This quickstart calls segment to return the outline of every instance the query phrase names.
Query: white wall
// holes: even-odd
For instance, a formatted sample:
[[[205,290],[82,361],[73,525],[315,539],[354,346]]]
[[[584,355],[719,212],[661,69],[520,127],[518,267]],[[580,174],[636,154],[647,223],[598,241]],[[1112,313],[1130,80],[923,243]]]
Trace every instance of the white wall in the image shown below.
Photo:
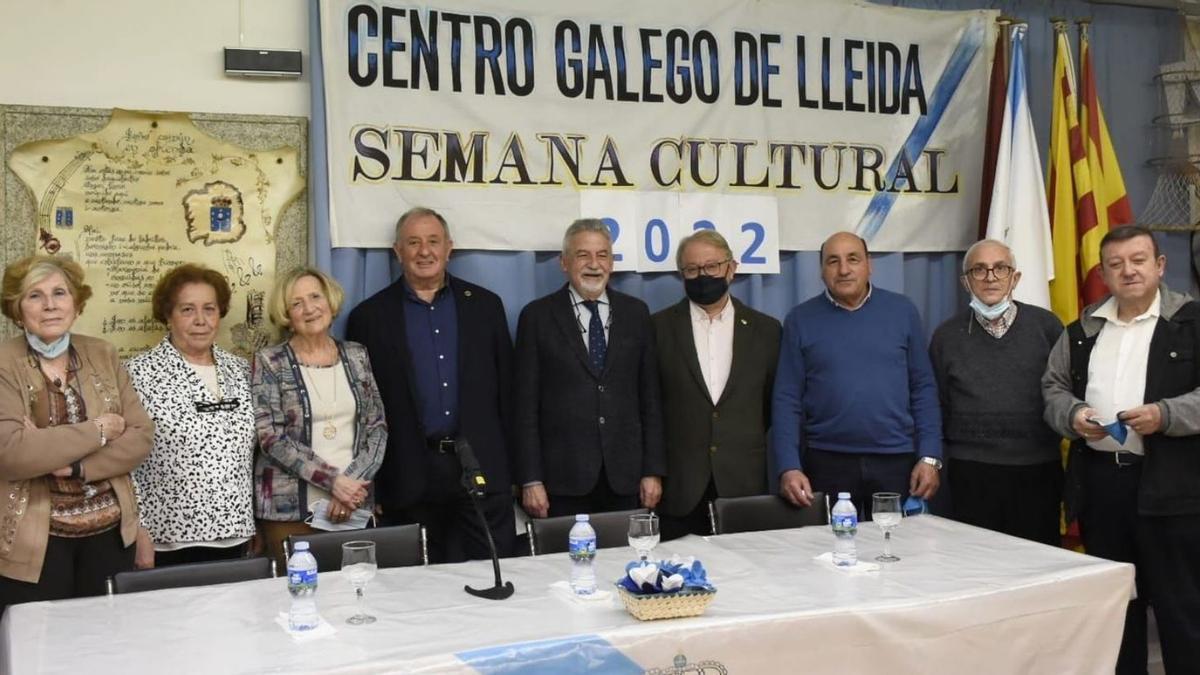
[[[244,45],[250,47],[301,49],[304,53],[304,76],[298,80],[267,80],[226,77],[223,71],[223,47],[238,45],[239,0],[0,0],[0,104],[42,105],[309,116],[310,102],[307,0],[244,0]]]

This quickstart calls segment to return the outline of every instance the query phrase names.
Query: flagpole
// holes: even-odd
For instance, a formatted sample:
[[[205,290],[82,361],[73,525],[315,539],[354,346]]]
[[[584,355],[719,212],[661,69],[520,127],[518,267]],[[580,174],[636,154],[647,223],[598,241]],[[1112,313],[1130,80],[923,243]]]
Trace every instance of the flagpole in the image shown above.
[[[1077,29],[1077,51],[1080,55],[1079,59],[1083,59],[1085,44],[1089,42],[1088,28],[1092,19],[1077,19],[1075,22]],[[1085,105],[1085,96],[1079,95],[1076,100],[1077,105],[1082,112]],[[1082,75],[1084,68],[1084,63],[1077,64],[1076,70]],[[1081,117],[1081,128],[1085,128],[1086,124]]]

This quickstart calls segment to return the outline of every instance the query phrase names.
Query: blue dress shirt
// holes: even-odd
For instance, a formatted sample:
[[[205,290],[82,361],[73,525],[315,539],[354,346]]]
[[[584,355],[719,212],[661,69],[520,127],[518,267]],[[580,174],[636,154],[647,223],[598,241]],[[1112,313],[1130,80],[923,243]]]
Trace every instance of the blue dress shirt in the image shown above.
[[[404,306],[407,344],[412,358],[422,426],[428,438],[454,437],[458,429],[458,342],[455,298],[448,284],[437,291],[432,302],[425,302],[404,282],[405,300]]]

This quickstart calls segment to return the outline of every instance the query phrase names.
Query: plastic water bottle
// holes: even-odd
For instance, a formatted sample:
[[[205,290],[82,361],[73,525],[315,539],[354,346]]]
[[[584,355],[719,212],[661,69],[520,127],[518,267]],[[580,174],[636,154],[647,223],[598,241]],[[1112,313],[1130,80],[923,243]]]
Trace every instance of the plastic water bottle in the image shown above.
[[[315,597],[318,584],[318,567],[315,558],[309,551],[309,542],[301,541],[295,544],[293,553],[287,562],[288,588],[291,598],[288,620],[290,629],[294,631],[304,631],[316,628],[320,623]]]
[[[595,572],[593,566],[596,550],[596,534],[589,521],[589,516],[585,514],[577,514],[576,522],[569,532],[569,555],[571,562],[570,584],[573,591],[578,595],[590,595],[595,593],[597,588]]]
[[[855,538],[858,521],[857,511],[850,499],[850,493],[841,491],[838,495],[838,500],[831,511],[832,520],[831,525],[836,538],[832,557],[835,565],[842,566],[854,566],[857,561]]]

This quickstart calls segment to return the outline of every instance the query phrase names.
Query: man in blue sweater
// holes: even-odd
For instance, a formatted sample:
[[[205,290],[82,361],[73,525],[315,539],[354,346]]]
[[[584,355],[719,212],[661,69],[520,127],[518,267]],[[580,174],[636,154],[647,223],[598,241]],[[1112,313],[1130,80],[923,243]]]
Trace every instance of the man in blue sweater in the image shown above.
[[[870,519],[871,493],[885,491],[931,498],[939,488],[942,462],[941,423],[937,390],[917,309],[906,297],[870,285],[871,265],[865,241],[850,232],[833,234],[821,247],[822,277],[827,290],[793,309],[786,318],[773,396],[772,452],[782,496],[799,507],[811,504],[814,490],[830,494],[848,490],[863,519]]]

